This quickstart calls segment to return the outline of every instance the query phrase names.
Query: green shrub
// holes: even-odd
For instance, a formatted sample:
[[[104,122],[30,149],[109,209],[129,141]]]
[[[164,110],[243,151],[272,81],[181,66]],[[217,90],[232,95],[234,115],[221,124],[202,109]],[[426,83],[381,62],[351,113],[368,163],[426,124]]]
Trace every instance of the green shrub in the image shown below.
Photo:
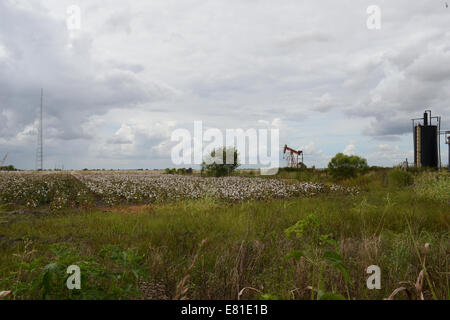
[[[338,180],[343,179],[356,177],[358,173],[363,173],[368,171],[369,167],[368,167],[366,159],[356,156],[349,156],[342,153],[338,153],[335,157],[332,158],[328,165],[329,172],[333,178]]]
[[[239,167],[238,150],[233,147],[228,148],[220,148],[211,152],[207,160],[202,163],[202,171],[205,171],[209,175],[218,177],[223,176],[230,175],[233,171]],[[230,162],[226,155],[232,155],[233,159],[232,158]]]
[[[390,171],[388,177],[389,184],[398,187],[404,187],[412,185],[414,182],[414,178],[412,174],[406,171],[398,169],[393,169],[395,170]]]

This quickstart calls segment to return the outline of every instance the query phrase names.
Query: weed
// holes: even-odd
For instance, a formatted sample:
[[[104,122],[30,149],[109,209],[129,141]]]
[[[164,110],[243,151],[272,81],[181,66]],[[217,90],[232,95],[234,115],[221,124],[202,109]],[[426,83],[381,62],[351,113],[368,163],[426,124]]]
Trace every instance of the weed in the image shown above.
[[[344,297],[334,292],[326,292],[323,277],[323,262],[327,262],[341,273],[345,281],[347,288],[348,299],[349,298],[348,287],[351,281],[347,267],[343,263],[343,257],[338,253],[339,249],[338,243],[331,236],[331,234],[319,234],[318,230],[319,226],[318,219],[313,215],[309,215],[304,219],[300,220],[294,225],[286,230],[286,235],[289,237],[293,232],[299,240],[306,235],[309,235],[313,243],[318,243],[319,247],[331,247],[332,249],[319,254],[317,248],[307,251],[295,250],[286,255],[285,259],[293,258],[298,261],[303,257],[313,266],[313,281],[315,276],[317,283],[317,289],[314,291],[312,286],[307,288],[311,288],[311,292],[317,292],[317,299],[339,299]]]
[[[399,169],[395,169],[391,171],[390,170],[388,177],[389,181],[389,185],[390,184],[396,187],[404,187],[412,185],[414,182],[414,178],[412,174],[406,171]]]

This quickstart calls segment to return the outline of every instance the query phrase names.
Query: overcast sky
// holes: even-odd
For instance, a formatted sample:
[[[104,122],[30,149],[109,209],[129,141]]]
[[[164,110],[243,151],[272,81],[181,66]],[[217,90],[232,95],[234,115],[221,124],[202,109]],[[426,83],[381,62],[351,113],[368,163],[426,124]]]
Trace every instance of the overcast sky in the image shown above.
[[[44,88],[44,109],[45,167],[87,168],[170,168],[171,134],[177,128],[193,129],[193,121],[202,120],[204,126],[222,129],[275,127],[280,129],[280,142],[305,151],[305,164],[322,168],[337,151],[364,156],[371,165],[393,166],[406,158],[413,160],[411,118],[418,117],[428,108],[443,117],[443,127],[450,129],[450,8],[441,0],[356,1],[352,0],[271,0],[106,0],[0,0],[0,156],[9,151],[8,163],[23,169],[35,169],[40,88]],[[81,30],[69,32],[67,28],[67,9],[71,4],[81,7]],[[370,4],[381,8],[381,30],[369,30],[366,23],[369,16],[366,11]],[[442,160],[447,163],[447,147],[442,143]]]

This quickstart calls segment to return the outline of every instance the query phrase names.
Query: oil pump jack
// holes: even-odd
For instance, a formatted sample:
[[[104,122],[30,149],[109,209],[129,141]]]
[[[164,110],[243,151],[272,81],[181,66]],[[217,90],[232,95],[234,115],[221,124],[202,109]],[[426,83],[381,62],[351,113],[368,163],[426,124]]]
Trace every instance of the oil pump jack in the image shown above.
[[[303,151],[301,150],[295,150],[285,145],[283,155],[284,153],[284,159],[288,160],[287,161],[287,167],[294,168],[306,168],[306,166],[303,162]],[[301,156],[301,160],[300,162],[299,156]]]

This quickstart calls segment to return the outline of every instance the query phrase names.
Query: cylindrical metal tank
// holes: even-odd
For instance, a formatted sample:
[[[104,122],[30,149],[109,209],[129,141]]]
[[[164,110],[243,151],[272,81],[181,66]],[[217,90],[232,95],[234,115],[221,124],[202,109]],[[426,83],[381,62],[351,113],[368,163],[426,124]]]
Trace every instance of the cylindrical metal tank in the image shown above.
[[[439,161],[438,154],[438,126],[434,125],[431,125],[431,116],[428,120],[428,114],[424,112],[423,125],[418,124],[414,128],[414,156],[415,166],[419,168],[422,167],[438,168]]]
[[[438,168],[438,127],[429,125],[422,128],[422,156],[421,160],[422,164],[422,167],[429,167]]]

